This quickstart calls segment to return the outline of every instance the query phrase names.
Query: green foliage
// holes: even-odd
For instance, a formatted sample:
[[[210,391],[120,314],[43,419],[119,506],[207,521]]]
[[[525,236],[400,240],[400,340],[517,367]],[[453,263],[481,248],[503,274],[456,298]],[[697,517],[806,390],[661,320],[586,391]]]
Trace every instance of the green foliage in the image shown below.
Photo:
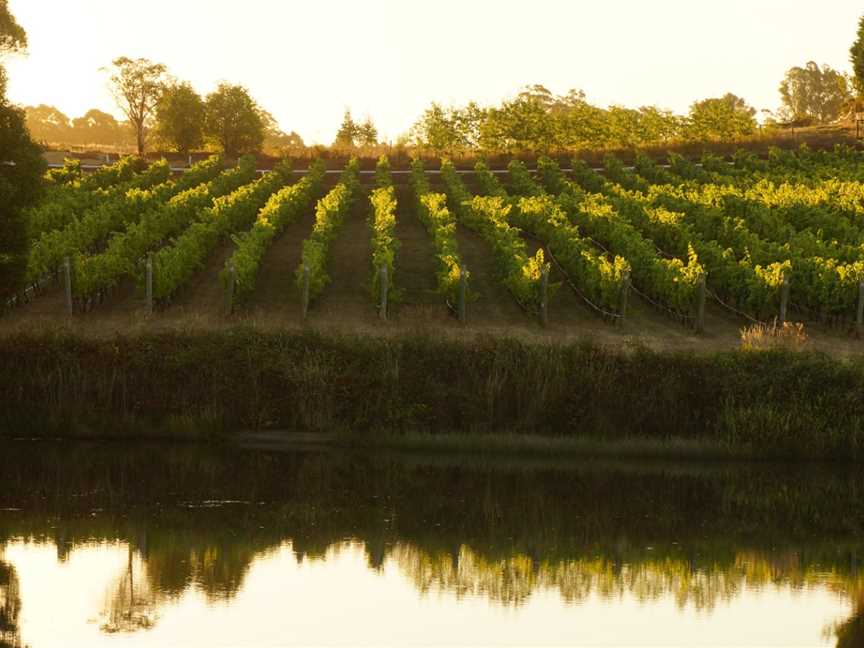
[[[0,0],[0,54],[7,52],[15,52],[24,50],[27,46],[27,36],[25,30],[19,25],[10,11],[8,5],[8,0]]]
[[[859,20],[856,39],[850,49],[850,61],[852,65],[854,80],[854,84],[859,96],[864,95],[864,15]]]
[[[361,146],[374,146],[378,144],[378,131],[371,119],[372,118],[367,118],[359,127],[357,139],[357,143]]]
[[[354,148],[360,146],[374,146],[378,144],[378,131],[370,117],[360,123],[355,122],[351,114],[350,110],[346,110],[344,117],[333,143],[333,146],[337,148]]]
[[[282,130],[274,117],[267,111],[260,107],[259,111],[263,121],[264,127],[264,134],[263,151],[267,154],[271,155],[286,156],[291,150],[304,148],[304,143],[302,137],[294,131],[286,133]]]
[[[387,267],[388,285],[388,296],[393,297],[396,293],[395,270],[395,257],[400,243],[395,237],[397,201],[390,173],[390,165],[387,157],[383,156],[379,159],[376,169],[376,183],[377,187],[370,196],[372,211],[369,221],[372,254],[371,285],[372,297],[377,301],[380,297],[380,271],[382,267]]]
[[[350,110],[346,110],[343,121],[338,130],[333,145],[335,147],[344,147],[349,148],[355,146],[355,140],[359,134],[359,127],[352,117]]]
[[[502,188],[494,186],[496,181],[481,162],[476,165],[480,176],[484,178],[491,195],[471,197],[449,160],[443,160],[441,166],[441,172],[451,204],[461,223],[480,234],[493,251],[500,281],[523,307],[532,312],[538,311],[542,300],[541,279],[543,273],[549,271],[549,264],[545,262],[543,250],[539,249],[534,257],[527,256],[527,248],[517,229],[507,222],[512,206]]]
[[[696,301],[698,284],[705,272],[694,251],[690,249],[685,259],[677,258],[668,259],[660,256],[653,242],[647,238],[599,192],[589,192],[575,184],[565,181],[565,190],[557,199],[558,206],[579,229],[604,246],[611,253],[619,255],[631,265],[633,283],[639,290],[666,307],[685,317],[692,314]],[[591,187],[596,186],[599,181],[577,160],[573,160],[574,177],[584,176]],[[605,192],[607,184],[604,180],[600,190]],[[617,167],[610,159],[610,167]]]
[[[62,228],[44,230],[32,247],[27,269],[27,282],[31,283],[56,270],[67,256],[80,252],[87,252],[109,236],[111,232],[119,231],[130,223],[134,222],[148,209],[166,200],[183,186],[169,181],[170,170],[167,162],[162,160],[153,164],[143,173],[131,181],[106,190],[100,189],[92,192],[89,206],[78,215],[73,215],[70,221]],[[51,215],[64,208],[62,193],[54,196],[55,202],[44,205],[38,214],[43,217]]]
[[[546,156],[542,156],[537,160],[538,174],[542,184],[552,195],[557,195],[566,189],[567,183],[558,163]]]
[[[68,184],[80,179],[82,175],[82,171],[80,161],[76,158],[65,158],[64,164],[61,168],[49,169],[45,175],[46,183],[50,185],[57,184]]]
[[[145,159],[136,156],[125,156],[112,165],[103,166],[91,173],[81,176],[81,188],[85,190],[104,189],[133,179],[135,175],[140,173],[149,167]]]
[[[165,88],[156,107],[156,130],[161,140],[177,151],[185,154],[192,150],[200,147],[203,142],[203,133],[205,117],[205,103],[189,83],[182,83]]]
[[[306,268],[309,273],[309,298],[310,302],[322,292],[330,280],[327,269],[330,247],[360,190],[359,179],[359,162],[355,157],[349,163],[342,175],[340,183],[317,203],[315,221],[312,233],[303,243],[301,262],[295,273],[298,287],[303,292]]]
[[[723,141],[736,139],[754,134],[757,129],[756,110],[748,105],[744,100],[728,92],[724,97],[707,99],[693,103],[690,108],[689,121],[687,125],[688,137],[694,140],[710,140]]]
[[[417,215],[425,227],[433,243],[437,265],[436,277],[438,292],[451,304],[457,304],[462,264],[455,235],[456,222],[454,217],[447,207],[447,197],[443,194],[431,192],[421,159],[415,159],[412,163],[411,181],[416,202]]]
[[[103,252],[93,255],[77,254],[74,259],[74,271],[73,292],[77,298],[82,300],[91,299],[117,285],[123,277],[137,275],[140,270],[140,264],[146,254],[203,216],[216,198],[230,193],[253,180],[256,174],[254,158],[241,158],[236,168],[226,171],[208,182],[178,193],[165,203],[147,211],[138,221],[127,226],[124,231],[111,237]]]
[[[147,126],[155,111],[164,86],[167,69],[163,64],[154,63],[145,58],[131,59],[127,57],[120,57],[111,62],[116,69],[110,78],[110,88],[118,106],[125,114],[135,133],[139,156],[144,153]]]
[[[411,141],[417,145],[428,148],[438,154],[448,153],[453,154],[478,147],[480,136],[480,125],[486,117],[486,111],[472,102],[464,108],[456,108],[446,109],[434,102],[413,125],[409,136]]]
[[[392,186],[393,184],[389,159],[386,155],[381,155],[377,162],[375,173],[375,186],[378,188],[386,188]]]
[[[153,298],[158,301],[169,300],[197,271],[201,269],[219,241],[226,236],[251,226],[268,199],[291,179],[292,167],[287,160],[276,165],[274,170],[226,195],[214,197],[212,206],[204,211],[199,218],[169,245],[164,247],[153,255]],[[139,282],[143,283],[144,276],[139,272]]]
[[[45,172],[45,164],[39,148],[31,140],[25,126],[23,112],[5,102],[5,97],[0,96],[0,162],[14,162],[14,165],[0,164],[0,309],[5,308],[5,300],[17,292],[22,286],[27,262],[29,242],[27,231],[27,219],[24,210],[37,200],[42,190],[42,177]],[[4,5],[0,10],[6,10]]]
[[[207,96],[205,104],[205,120],[204,133],[207,138],[221,148],[227,156],[232,157],[244,153],[253,153],[259,151],[264,141],[265,123],[261,110],[243,86],[220,83],[215,91]]]
[[[63,146],[68,145],[92,147],[126,145],[134,143],[134,134],[130,130],[127,123],[118,122],[113,115],[97,109],[88,110],[83,116],[71,119],[56,107],[41,104],[37,106],[28,106],[24,108],[28,127],[34,139],[52,146]]]
[[[755,134],[758,130],[754,110],[741,99],[732,94],[693,103],[688,116],[681,116],[654,106],[646,106],[636,109],[617,106],[602,108],[590,104],[581,90],[571,90],[563,96],[555,96],[543,86],[535,85],[525,89],[513,99],[488,108],[481,108],[472,102],[464,107],[444,108],[434,102],[413,126],[409,136],[412,143],[440,154],[457,154],[472,150],[503,153],[531,152],[542,153],[564,150],[656,146],[674,142],[734,139]]]
[[[843,107],[851,98],[849,80],[846,75],[834,70],[828,65],[820,66],[811,60],[803,67],[792,67],[787,71],[779,89],[783,106],[781,114],[786,120],[825,123],[837,119]]]
[[[577,227],[573,226],[555,200],[546,194],[538,183],[531,178],[524,164],[519,161],[512,161],[508,168],[511,178],[511,183],[517,194],[522,196],[515,204],[512,219],[515,225],[543,241],[568,277],[586,298],[599,307],[611,313],[619,313],[624,286],[631,272],[630,264],[622,257],[601,254],[580,233]]]
[[[237,247],[220,275],[223,285],[227,286],[230,279],[229,268],[233,266],[235,273],[234,301],[239,304],[248,299],[254,290],[263,256],[273,241],[284,229],[288,225],[300,218],[316,196],[320,194],[326,168],[325,164],[319,159],[312,163],[308,172],[298,183],[287,186],[273,194],[258,214],[256,221],[248,232],[232,235],[232,239]]]
[[[45,172],[45,164],[40,150],[31,139],[27,129],[23,112],[8,102],[6,97],[7,75],[4,67],[0,64],[0,311],[5,308],[7,299],[14,295],[21,287],[25,274],[29,243],[27,232],[27,220],[24,209],[35,203],[42,191],[42,177]],[[28,45],[26,31],[19,25],[9,9],[7,0],[0,0],[0,58],[6,53],[24,51]]]

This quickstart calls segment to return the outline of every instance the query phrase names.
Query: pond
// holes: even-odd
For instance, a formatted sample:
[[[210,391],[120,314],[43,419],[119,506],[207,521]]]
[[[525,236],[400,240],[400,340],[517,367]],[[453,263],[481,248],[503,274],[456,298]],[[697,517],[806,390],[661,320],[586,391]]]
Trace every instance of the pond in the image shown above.
[[[190,445],[7,442],[0,444],[0,646],[212,646],[353,645],[784,646],[862,646],[864,626],[864,477],[856,466],[819,464],[711,463],[469,455],[370,453],[318,450],[283,452]]]

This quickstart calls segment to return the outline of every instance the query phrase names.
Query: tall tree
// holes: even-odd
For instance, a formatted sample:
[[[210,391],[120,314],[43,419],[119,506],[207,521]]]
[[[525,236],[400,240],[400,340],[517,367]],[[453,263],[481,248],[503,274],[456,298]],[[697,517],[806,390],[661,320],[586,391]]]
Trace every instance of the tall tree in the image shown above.
[[[524,95],[511,101],[505,101],[500,107],[490,109],[482,126],[480,138],[482,148],[491,151],[511,152],[528,151],[548,152],[556,144],[556,131],[554,119],[544,100]]]
[[[337,147],[354,147],[359,134],[359,126],[353,119],[350,110],[346,110],[343,119],[342,123],[336,135],[333,145]]]
[[[839,117],[841,110],[851,98],[848,77],[826,65],[821,66],[811,61],[803,67],[793,67],[788,70],[779,88],[782,101],[781,116],[788,120],[805,120],[825,123],[835,120]]]
[[[687,129],[690,138],[698,140],[704,139],[725,140],[752,134],[757,130],[756,110],[747,104],[745,100],[731,93],[727,93],[723,97],[711,98],[696,102],[691,105]]]
[[[541,84],[532,84],[534,85],[525,86],[521,92],[517,95],[518,99],[526,100],[535,102],[550,112],[557,102],[551,91]]]
[[[259,109],[264,125],[264,137],[263,148],[265,152],[273,153],[283,158],[287,149],[303,148],[305,145],[301,136],[293,131],[287,134],[282,130],[277,121],[272,114],[260,107]]]
[[[378,144],[378,131],[371,119],[372,118],[367,118],[363,123],[358,126],[356,137],[357,143],[362,146],[374,146]]]
[[[416,145],[429,148],[439,155],[446,152],[453,152],[458,147],[459,141],[458,127],[450,115],[440,104],[433,102],[430,108],[426,109],[423,114],[412,127],[410,134],[410,139]]]
[[[42,187],[41,179],[46,167],[40,148],[32,141],[26,126],[24,112],[9,103],[5,97],[6,79],[5,68],[0,64],[0,309],[4,304],[5,300],[20,288],[26,266],[29,245],[26,234],[26,226],[23,209],[37,200]],[[20,51],[26,46],[26,34],[8,10],[7,0],[0,0],[0,55]]]
[[[171,147],[184,154],[202,145],[205,117],[205,105],[203,100],[189,83],[181,83],[166,87],[156,107],[156,130],[159,137]]]
[[[25,30],[18,24],[8,7],[8,0],[0,0],[0,54],[23,51],[27,46],[27,38]]]
[[[853,82],[859,96],[860,97],[864,96],[864,15],[859,19],[857,37],[850,49],[850,59],[853,69]]]
[[[208,95],[205,102],[205,134],[210,140],[219,145],[228,156],[236,156],[243,153],[252,153],[260,150],[264,140],[264,121],[261,110],[243,86],[221,83],[214,92]]]
[[[117,104],[124,113],[135,132],[138,154],[144,154],[147,131],[164,87],[167,69],[165,65],[156,63],[144,58],[132,59],[125,57],[120,57],[111,62],[116,69],[110,78],[110,88]]]
[[[0,560],[0,648],[17,648],[21,646],[19,627],[19,622],[21,606],[20,591],[17,573],[12,565]]]

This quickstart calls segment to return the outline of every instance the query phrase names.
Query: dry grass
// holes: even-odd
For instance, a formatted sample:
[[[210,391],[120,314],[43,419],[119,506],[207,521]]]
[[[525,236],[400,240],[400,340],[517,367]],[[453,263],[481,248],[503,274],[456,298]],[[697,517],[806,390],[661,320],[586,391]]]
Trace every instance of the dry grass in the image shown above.
[[[795,352],[803,350],[807,344],[808,338],[803,323],[794,323],[786,322],[779,324],[776,319],[770,324],[760,323],[754,324],[741,330],[741,349],[747,351],[781,350]]]

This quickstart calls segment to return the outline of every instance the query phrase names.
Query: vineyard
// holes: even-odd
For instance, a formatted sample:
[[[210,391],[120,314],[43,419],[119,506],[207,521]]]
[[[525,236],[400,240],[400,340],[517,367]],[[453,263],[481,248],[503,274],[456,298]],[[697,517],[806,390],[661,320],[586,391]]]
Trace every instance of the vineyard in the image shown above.
[[[742,150],[727,161],[708,154],[696,161],[673,155],[662,163],[639,155],[632,167],[608,156],[602,169],[546,157],[529,166],[518,160],[494,171],[481,161],[472,169],[457,169],[448,159],[435,166],[416,161],[408,171],[395,171],[384,157],[373,171],[363,171],[354,159],[338,174],[328,173],[320,160],[296,169],[286,160],[267,172],[256,171],[252,158],[229,165],[217,155],[172,178],[166,162],[148,163],[131,156],[85,177],[60,170],[49,173],[44,200],[27,213],[31,249],[24,290],[4,307],[0,328],[73,317],[84,328],[90,321],[120,328],[132,321],[160,322],[193,315],[224,323],[255,317],[288,326],[309,322],[340,326],[421,326],[532,331],[541,335],[585,335],[608,341],[634,337],[688,344],[734,345],[741,327],[756,323],[804,322],[816,340],[854,351],[864,323],[864,154],[850,149],[814,152],[803,148],[796,152],[774,150],[764,159]]]

